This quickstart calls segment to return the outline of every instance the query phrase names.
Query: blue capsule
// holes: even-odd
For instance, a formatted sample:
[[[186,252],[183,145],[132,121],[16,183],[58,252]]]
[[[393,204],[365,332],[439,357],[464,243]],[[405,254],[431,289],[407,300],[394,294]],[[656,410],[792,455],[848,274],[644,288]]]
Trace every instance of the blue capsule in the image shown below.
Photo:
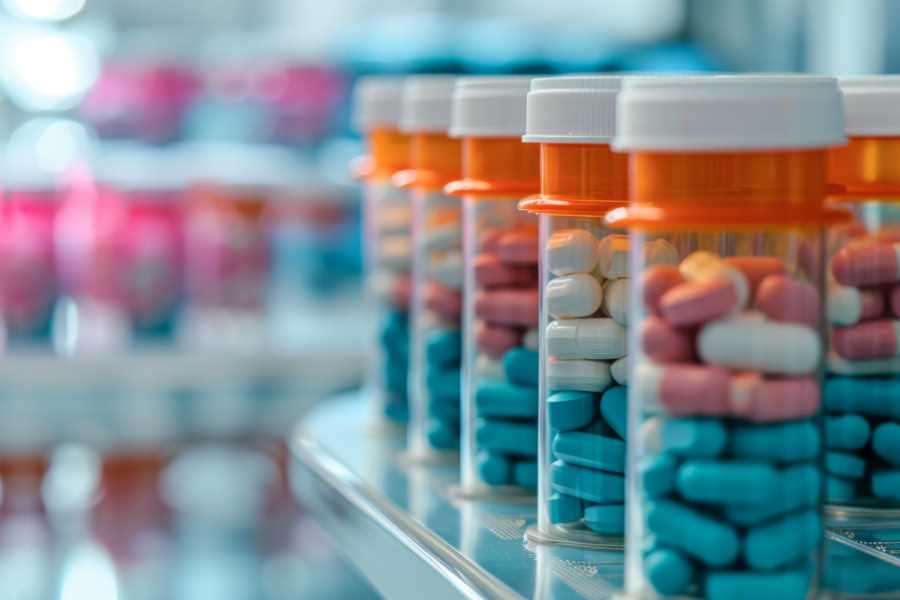
[[[809,573],[805,570],[770,572],[727,571],[710,573],[706,579],[706,600],[759,600],[765,598],[784,600],[805,600],[808,596],[810,580]]]
[[[498,454],[486,452],[480,452],[476,459],[478,470],[482,481],[490,485],[496,486],[508,484],[512,478],[512,468],[511,461],[504,456]]]
[[[642,480],[642,488],[645,495],[649,497],[658,497],[666,495],[675,488],[676,470],[679,462],[671,455],[666,452],[652,456],[644,457],[639,464]]]
[[[493,420],[484,420],[477,425],[475,434],[477,446],[493,453],[510,454],[533,457],[537,455],[537,428],[534,424],[510,422]]]
[[[574,496],[590,502],[605,504],[622,502],[624,498],[624,478],[619,475],[576,466],[567,464],[561,461],[555,461],[551,466],[551,486],[554,491]]]
[[[553,493],[550,498],[549,503],[549,513],[550,521],[555,524],[579,522],[582,519],[584,512],[582,501],[577,497],[565,494],[557,493]]]
[[[461,387],[461,374],[459,369],[431,368],[426,371],[426,388],[429,395],[433,401],[442,402],[458,403],[460,401]]]
[[[828,501],[833,502],[848,502],[853,500],[856,496],[856,485],[852,482],[836,477],[828,476],[826,480],[826,496]],[[873,483],[875,477],[873,475]]]
[[[654,500],[646,503],[646,524],[649,531],[656,536],[659,543],[677,548],[711,566],[724,566],[732,563],[738,556],[740,545],[739,537],[735,528],[677,502],[669,500]]]
[[[596,533],[606,535],[620,535],[624,533],[625,512],[625,508],[624,504],[599,504],[590,506],[584,510],[584,525]]]
[[[692,563],[679,552],[668,548],[654,548],[644,558],[643,568],[650,583],[660,595],[669,596],[678,596],[687,591],[694,577],[694,569]]]
[[[785,468],[779,474],[778,492],[770,502],[757,506],[726,506],[725,514],[728,520],[739,525],[753,525],[782,514],[788,513],[803,507],[814,506],[819,500],[822,477],[819,467],[815,464],[808,463]]]
[[[513,467],[513,480],[516,485],[531,489],[536,489],[538,477],[537,463],[534,461],[517,461]]]
[[[550,428],[560,431],[576,430],[591,424],[594,418],[595,394],[589,392],[573,391],[564,391],[553,394],[547,398],[547,412]]]
[[[900,471],[894,470],[884,470],[875,472],[872,477],[872,490],[874,495],[879,498],[896,500],[900,500]]]
[[[524,387],[496,381],[485,381],[475,390],[475,411],[479,416],[492,417],[521,418],[536,418],[538,411],[538,392],[537,388]]]
[[[812,459],[818,456],[820,449],[820,435],[817,426],[809,421],[802,421],[775,425],[749,426],[735,427],[731,433],[729,442],[731,452],[737,457],[747,459],[770,460],[784,462],[793,462]]]
[[[825,462],[826,468],[829,474],[841,477],[853,479],[861,478],[865,474],[866,464],[865,460],[852,454],[834,451],[826,452]]]
[[[604,392],[601,398],[601,413],[604,419],[623,440],[627,438],[627,388],[624,386],[613,386]]]
[[[552,447],[554,455],[565,462],[581,466],[620,473],[624,473],[626,448],[624,442],[618,439],[582,432],[575,431],[560,433],[554,436]]]
[[[430,333],[426,342],[426,359],[429,363],[437,365],[451,365],[458,364],[461,358],[462,340],[461,332],[458,330],[439,330]]]
[[[809,510],[790,515],[773,522],[751,528],[748,532],[745,540],[744,555],[745,559],[750,566],[757,569],[774,569],[803,559],[822,541],[822,521],[817,511]]]
[[[881,594],[896,593],[900,588],[900,569],[893,565],[855,550],[846,555],[836,555],[829,549],[826,565],[824,572],[826,589],[830,592],[839,592],[845,594]]]
[[[725,449],[727,438],[725,427],[718,421],[705,419],[670,419],[663,423],[661,434],[661,442],[663,449],[679,456],[690,457],[715,457]]]
[[[831,377],[826,380],[824,388],[824,402],[827,409],[832,412],[846,412],[887,417],[900,418],[900,379],[894,378]]]
[[[827,447],[831,449],[837,449],[856,450],[862,448],[867,443],[871,430],[869,423],[865,418],[857,414],[848,414],[840,416],[826,418],[825,425]]]
[[[431,447],[439,450],[452,449],[458,448],[460,441],[458,428],[444,421],[433,419],[429,422],[427,433],[428,440]]]
[[[755,462],[700,460],[689,460],[684,462],[678,470],[676,481],[676,487],[683,496],[691,501],[735,505],[758,505],[767,503],[773,500],[777,492],[779,483],[778,473],[769,463]]]
[[[503,366],[505,375],[510,382],[523,386],[530,387],[537,387],[539,378],[539,356],[538,352],[519,347],[510,350],[503,356]]]
[[[900,424],[892,422],[886,422],[878,426],[875,430],[872,436],[872,447],[876,454],[889,463],[895,466],[900,466]]]

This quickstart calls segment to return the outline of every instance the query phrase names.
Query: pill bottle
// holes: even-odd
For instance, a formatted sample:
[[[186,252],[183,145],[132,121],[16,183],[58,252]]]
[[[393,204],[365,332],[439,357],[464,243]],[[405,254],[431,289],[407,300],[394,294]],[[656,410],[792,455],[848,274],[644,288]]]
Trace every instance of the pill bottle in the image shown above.
[[[539,192],[539,146],[520,141],[525,131],[525,104],[531,77],[505,77],[476,77],[460,79],[455,89],[452,135],[462,139],[463,156],[462,179],[448,184],[446,191],[462,197],[464,234],[463,375],[461,462],[461,488],[465,495],[503,492],[532,496],[537,484],[537,441],[538,367],[537,337],[538,309],[538,233],[536,216],[516,210],[519,200]]]
[[[828,288],[827,313],[830,330],[830,347],[825,388],[827,496],[835,517],[875,516],[900,509],[900,242],[900,109],[900,76],[878,76],[841,79],[840,86],[844,96],[846,134],[850,144],[829,151],[829,178],[835,189],[832,201],[853,211],[854,221],[848,225],[836,227],[830,232],[826,273]]]
[[[604,221],[607,212],[627,203],[627,156],[611,152],[610,144],[614,133],[615,101],[622,81],[619,76],[601,75],[534,79],[528,98],[526,142],[540,144],[541,194],[521,202],[521,208],[540,216],[540,261],[541,312],[540,372],[538,528],[531,532],[533,539],[580,544],[621,546],[624,528],[625,410],[627,308],[628,242],[624,232],[609,228]]]
[[[392,175],[409,167],[409,136],[399,130],[403,84],[402,78],[374,76],[361,79],[354,90],[354,106],[356,126],[366,137],[368,153],[356,166],[355,175],[365,183],[363,215],[365,264],[367,292],[375,312],[377,339],[369,366],[368,384],[369,394],[374,401],[375,413],[394,422],[406,422],[408,418],[407,386],[409,359],[409,323],[412,211],[407,192],[393,184]]]
[[[822,463],[821,374],[825,356],[823,243],[825,228],[848,219],[848,214],[826,205],[826,148],[844,143],[841,97],[834,78],[792,76],[628,77],[618,98],[615,149],[629,152],[629,207],[608,214],[607,223],[628,228],[631,253],[631,306],[627,500],[626,589],[633,597],[702,597],[711,600],[769,596],[801,600],[818,594],[821,573],[823,474]],[[677,264],[655,264],[652,244],[662,235],[673,241],[679,253]]]
[[[463,277],[461,203],[459,199],[444,193],[444,185],[461,177],[461,141],[448,136],[452,114],[452,94],[456,78],[438,75],[409,77],[404,86],[401,115],[401,129],[410,135],[410,168],[395,175],[394,183],[409,191],[412,205],[412,256],[410,367],[409,377],[410,415],[408,450],[410,457],[421,459],[448,457],[459,449],[459,427],[462,293]]]

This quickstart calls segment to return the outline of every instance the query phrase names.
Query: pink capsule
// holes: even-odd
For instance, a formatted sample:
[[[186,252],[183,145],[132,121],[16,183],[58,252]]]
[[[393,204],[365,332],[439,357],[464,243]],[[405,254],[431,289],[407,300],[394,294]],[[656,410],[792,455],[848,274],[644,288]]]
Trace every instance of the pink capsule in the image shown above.
[[[412,285],[411,282],[411,277],[408,275],[404,275],[395,281],[391,296],[391,302],[393,306],[402,310],[408,310],[410,306],[411,292]]]
[[[900,317],[900,285],[893,287],[890,293],[890,303],[891,309],[894,315]]]
[[[900,251],[900,243],[892,242],[880,242],[869,244],[847,246],[834,255],[831,262],[832,273],[837,281],[843,285],[852,286],[865,286],[878,285],[900,281],[900,261],[897,256]]]
[[[808,283],[794,280],[782,275],[769,275],[762,280],[756,292],[755,299],[756,306],[770,318],[777,321],[805,324],[814,327],[818,326],[820,305],[820,297],[815,287]]]
[[[693,336],[687,331],[674,328],[664,320],[658,317],[652,316],[644,320],[641,329],[641,342],[644,353],[652,360],[662,363],[672,363],[690,361],[694,356],[694,343]]]
[[[498,243],[498,253],[501,260],[505,263],[519,265],[537,265],[539,253],[538,238],[535,231],[531,230],[522,230],[507,233],[502,236]]]
[[[505,231],[500,229],[486,229],[479,235],[479,252],[497,253],[500,240],[505,233]]]
[[[531,327],[538,325],[539,315],[538,309],[539,296],[537,288],[510,290],[506,289],[498,290],[486,290],[478,292],[475,297],[475,314],[480,318],[492,324]]]
[[[757,374],[746,373],[735,375],[732,379],[730,404],[734,415],[754,422],[772,422],[792,420],[808,417],[818,413],[820,405],[820,393],[819,386],[815,379],[807,377],[799,377],[764,379]]]
[[[712,278],[707,280],[694,282],[686,282],[673,287],[663,294],[659,301],[659,310],[672,326],[680,327],[696,325],[725,316],[739,305],[739,297],[732,281],[725,278]]]
[[[677,266],[669,265],[662,265],[649,268],[644,272],[642,286],[644,303],[648,311],[656,313],[659,311],[659,300],[666,292],[675,286],[684,282],[684,279]]]
[[[475,280],[480,287],[521,287],[535,284],[537,274],[535,268],[518,265],[512,265],[502,262],[496,254],[490,253],[482,253],[475,258],[473,264]]]
[[[496,326],[485,323],[479,323],[476,327],[475,336],[476,342],[478,349],[493,358],[500,359],[508,350],[521,345],[522,335],[521,330],[502,326]]]
[[[868,360],[894,357],[898,355],[900,332],[900,321],[885,319],[880,319],[860,323],[851,326],[834,328],[832,336],[832,344],[838,355],[848,360]]]
[[[720,367],[683,364],[660,366],[645,363],[637,368],[634,385],[639,386],[641,396],[652,405],[654,400],[664,407],[668,413],[674,416],[703,415],[710,416],[729,415],[731,410],[729,403],[730,378],[728,371]]]
[[[748,281],[752,293],[765,278],[771,275],[781,275],[787,272],[784,262],[779,257],[765,256],[734,256],[725,258],[725,261],[742,272]]]
[[[429,282],[425,290],[424,295],[425,306],[447,320],[456,320],[460,317],[462,305],[462,295],[458,290],[454,290],[433,282]]]

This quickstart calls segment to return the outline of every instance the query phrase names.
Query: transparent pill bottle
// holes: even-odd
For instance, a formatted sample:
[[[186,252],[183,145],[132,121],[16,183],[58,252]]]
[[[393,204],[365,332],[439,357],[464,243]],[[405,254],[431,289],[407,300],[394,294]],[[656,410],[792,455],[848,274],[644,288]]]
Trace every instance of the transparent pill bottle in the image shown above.
[[[624,206],[627,200],[627,156],[611,152],[610,144],[614,133],[615,101],[622,77],[602,75],[534,79],[527,101],[527,130],[524,141],[540,145],[541,194],[521,202],[521,208],[540,217],[540,365],[538,526],[532,537],[546,541],[620,547],[623,539],[625,480],[624,387],[627,375],[627,239],[623,232],[608,228],[604,221],[607,211]],[[601,409],[617,406],[612,412]]]
[[[368,392],[373,401],[375,414],[395,422],[406,422],[408,418],[407,384],[409,361],[409,319],[411,256],[411,226],[412,214],[408,193],[394,184],[391,177],[409,167],[409,136],[399,130],[403,78],[374,76],[361,79],[354,90],[354,107],[356,126],[366,137],[368,155],[355,166],[355,174],[365,184],[363,214],[365,267],[367,292],[376,318],[376,338],[369,367]]]
[[[700,597],[712,600],[746,597],[808,598],[819,594],[823,527],[820,515],[824,492],[821,374],[825,356],[823,240],[826,227],[847,220],[847,213],[826,206],[826,148],[844,143],[841,99],[834,78],[791,76],[723,76],[715,77],[626,78],[618,99],[615,149],[629,152],[630,206],[610,213],[608,223],[628,228],[631,251],[631,306],[627,500],[626,589],[634,597]],[[678,264],[656,264],[652,246],[662,235],[678,249]]]
[[[449,136],[452,114],[453,77],[433,75],[407,78],[403,91],[401,129],[410,135],[410,169],[395,174],[394,183],[409,190],[412,207],[412,256],[410,366],[408,385],[410,401],[410,427],[408,431],[408,451],[411,458],[422,459],[448,457],[458,452],[460,435],[458,416],[460,397],[462,290],[462,229],[460,200],[444,192],[444,185],[461,177],[461,141]]]
[[[900,510],[900,339],[900,154],[900,76],[879,76],[841,79],[839,83],[844,96],[846,134],[850,144],[829,151],[829,178],[834,187],[833,202],[852,211],[855,219],[849,224],[836,227],[830,231],[826,269],[828,288],[827,312],[830,342],[825,389],[827,497],[838,520],[881,515]]]
[[[506,493],[532,496],[537,483],[536,453],[537,447],[538,361],[537,340],[538,304],[538,233],[536,217],[517,210],[518,201],[539,191],[540,164],[538,147],[520,140],[525,131],[525,104],[531,77],[474,77],[460,79],[455,89],[452,135],[462,139],[462,178],[448,185],[446,191],[462,197],[464,240],[463,365],[461,471],[462,492],[467,495]]]

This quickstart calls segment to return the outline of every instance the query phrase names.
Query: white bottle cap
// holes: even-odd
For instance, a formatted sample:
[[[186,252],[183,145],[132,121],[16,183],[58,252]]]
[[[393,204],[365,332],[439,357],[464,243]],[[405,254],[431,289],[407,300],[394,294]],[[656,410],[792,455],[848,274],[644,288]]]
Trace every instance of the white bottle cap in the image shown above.
[[[382,76],[369,76],[360,79],[354,88],[353,97],[353,121],[359,131],[366,132],[379,127],[397,127],[400,121],[401,107],[404,79],[400,77]]]
[[[845,130],[848,136],[891,136],[900,134],[900,75],[881,75],[879,76],[855,77],[840,78],[839,83],[844,98]]]
[[[400,128],[407,132],[424,132],[447,133],[451,125],[452,117],[452,99],[456,77],[432,75],[409,77],[405,82],[403,93]]]
[[[712,150],[742,150],[819,148],[845,144],[841,98],[836,79],[829,77],[786,75],[725,75],[727,76],[626,77],[618,100],[617,133],[613,146],[619,150],[699,151]]]
[[[611,75],[590,75],[538,78],[533,80],[527,99],[527,126],[523,141],[539,143],[606,144],[612,140],[615,130],[616,97],[621,87],[622,77]]]
[[[526,117],[526,96],[529,91],[532,78],[527,76],[518,76],[498,77],[489,76],[485,77],[465,77],[457,80],[453,96],[452,123],[449,134],[454,137],[520,137],[525,133]]]

